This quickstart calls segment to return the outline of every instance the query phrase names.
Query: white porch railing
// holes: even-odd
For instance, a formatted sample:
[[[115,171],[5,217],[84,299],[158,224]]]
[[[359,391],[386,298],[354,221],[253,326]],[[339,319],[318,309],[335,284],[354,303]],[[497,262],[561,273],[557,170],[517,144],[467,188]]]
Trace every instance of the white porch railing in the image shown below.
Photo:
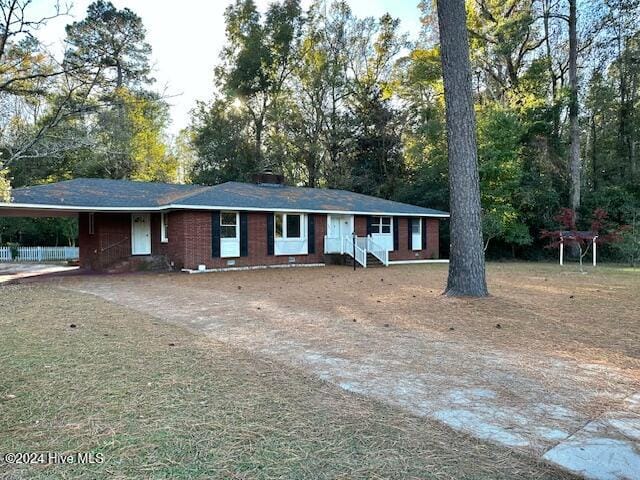
[[[56,261],[75,260],[79,258],[79,247],[19,247],[15,248],[9,247],[0,247],[0,262],[37,262]]]
[[[374,256],[385,266],[389,266],[389,251],[376,242],[370,236],[366,237],[355,237],[355,260],[366,268],[367,264],[367,254],[370,253]],[[353,258],[354,254],[353,237],[349,235],[338,238],[325,236],[325,253],[334,253],[347,254]]]
[[[366,250],[371,253],[385,266],[389,266],[389,251],[385,248],[376,243],[369,235],[366,239]]]
[[[325,236],[324,239],[325,240],[324,247],[324,253],[343,253],[341,249],[342,249],[342,238],[338,237],[331,237]]]
[[[365,268],[366,268],[367,264],[367,253],[366,248],[362,247],[363,243],[356,238],[355,246],[354,248],[353,238],[346,236],[342,238],[342,253],[347,254],[353,258]]]

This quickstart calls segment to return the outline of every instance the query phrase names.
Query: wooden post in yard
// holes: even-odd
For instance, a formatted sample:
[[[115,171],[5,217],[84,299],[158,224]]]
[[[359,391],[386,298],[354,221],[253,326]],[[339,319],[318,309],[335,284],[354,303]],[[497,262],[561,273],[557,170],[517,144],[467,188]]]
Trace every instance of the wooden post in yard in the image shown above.
[[[560,244],[560,266],[563,266],[563,261],[564,245],[564,241],[562,236],[561,235]]]
[[[353,247],[353,269],[355,272],[356,268],[356,237],[357,237],[355,232],[354,231],[352,235]]]

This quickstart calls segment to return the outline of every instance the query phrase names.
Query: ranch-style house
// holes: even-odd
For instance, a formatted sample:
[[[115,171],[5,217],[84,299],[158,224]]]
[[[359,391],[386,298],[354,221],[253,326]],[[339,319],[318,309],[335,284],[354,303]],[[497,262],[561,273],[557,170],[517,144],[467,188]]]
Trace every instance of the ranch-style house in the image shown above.
[[[189,185],[83,178],[43,185],[13,189],[10,203],[0,203],[0,216],[78,216],[79,223],[80,268],[102,271],[118,265],[131,269],[140,267],[141,262],[161,258],[163,263],[173,268],[193,272],[247,267],[317,265],[344,259],[362,266],[389,265],[396,263],[437,261],[439,249],[439,224],[449,213],[341,190],[292,187],[283,184],[281,176],[270,173],[255,175],[254,183],[229,182],[213,186]]]

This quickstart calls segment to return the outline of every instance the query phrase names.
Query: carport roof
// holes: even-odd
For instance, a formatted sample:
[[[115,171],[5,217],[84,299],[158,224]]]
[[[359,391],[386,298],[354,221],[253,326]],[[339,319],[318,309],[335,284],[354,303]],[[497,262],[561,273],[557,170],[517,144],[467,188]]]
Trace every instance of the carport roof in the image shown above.
[[[12,189],[12,203],[0,203],[0,210],[30,208],[75,211],[150,211],[176,209],[227,209],[266,211],[292,211],[313,212],[403,215],[449,217],[447,212],[407,204],[342,190],[294,187],[281,185],[229,182],[213,186],[168,184],[122,180],[80,178],[51,184]]]

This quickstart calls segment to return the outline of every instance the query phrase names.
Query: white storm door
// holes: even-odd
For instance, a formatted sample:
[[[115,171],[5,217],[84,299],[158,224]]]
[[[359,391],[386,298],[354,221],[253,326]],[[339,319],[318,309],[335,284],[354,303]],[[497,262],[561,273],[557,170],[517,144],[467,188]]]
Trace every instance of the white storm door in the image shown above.
[[[353,230],[353,216],[347,215],[329,215],[328,218],[327,241],[325,248],[325,253],[339,253],[341,250],[342,242],[342,238],[346,236],[351,237]]]
[[[340,221],[340,236],[341,238],[346,236],[351,237],[353,233],[354,229],[354,219],[353,215],[343,215],[339,217]]]
[[[132,255],[147,255],[151,254],[151,239],[150,216],[149,214],[132,214],[131,218],[132,220]]]

